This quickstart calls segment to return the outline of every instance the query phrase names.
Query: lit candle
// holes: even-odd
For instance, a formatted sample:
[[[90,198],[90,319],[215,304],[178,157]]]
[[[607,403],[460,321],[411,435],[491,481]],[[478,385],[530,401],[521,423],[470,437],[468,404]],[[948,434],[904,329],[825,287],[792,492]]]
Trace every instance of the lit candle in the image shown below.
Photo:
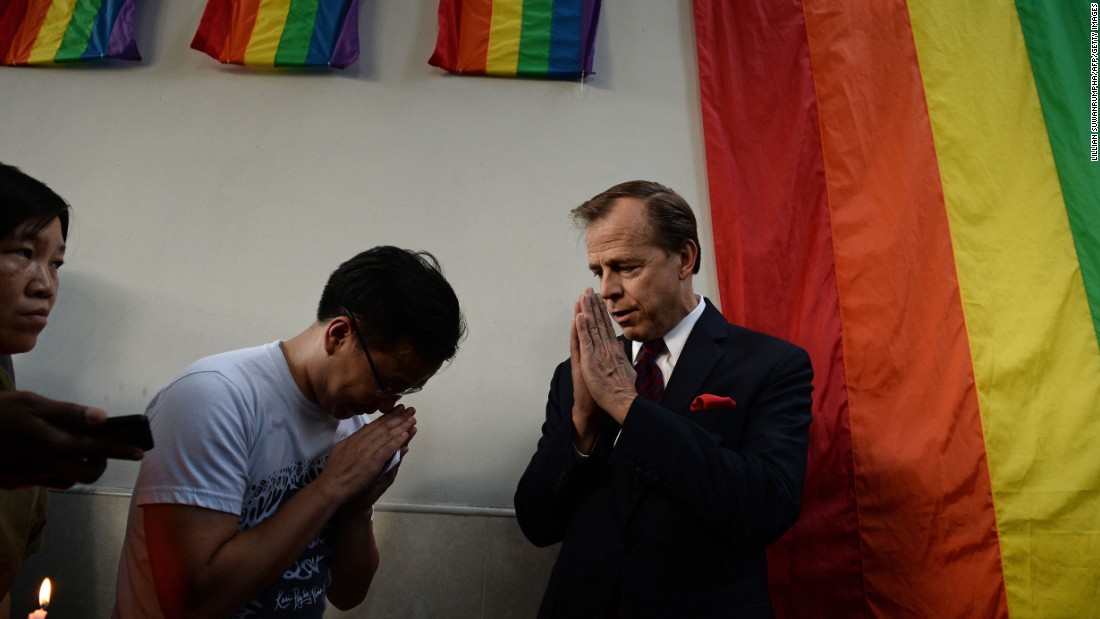
[[[45,578],[42,583],[40,588],[39,595],[40,608],[34,611],[28,615],[28,619],[46,619],[47,615],[47,609],[50,601],[52,585],[49,578]]]

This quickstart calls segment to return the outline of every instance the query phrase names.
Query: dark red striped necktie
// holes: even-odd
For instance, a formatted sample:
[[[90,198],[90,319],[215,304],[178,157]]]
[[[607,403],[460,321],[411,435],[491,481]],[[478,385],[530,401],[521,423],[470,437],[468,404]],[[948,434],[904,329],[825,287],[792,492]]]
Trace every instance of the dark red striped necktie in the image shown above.
[[[635,364],[637,375],[635,384],[637,393],[642,397],[651,401],[659,402],[663,394],[664,388],[664,381],[661,371],[656,362],[664,347],[663,339],[661,338],[644,343]]]

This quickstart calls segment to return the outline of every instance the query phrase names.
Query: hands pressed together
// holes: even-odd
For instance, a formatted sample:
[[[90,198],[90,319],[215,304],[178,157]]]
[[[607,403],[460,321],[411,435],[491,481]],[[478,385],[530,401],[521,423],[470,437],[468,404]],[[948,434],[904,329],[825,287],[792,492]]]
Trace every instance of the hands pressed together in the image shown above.
[[[575,446],[583,453],[588,453],[594,444],[604,415],[608,415],[621,425],[637,393],[635,387],[636,373],[615,333],[611,320],[599,296],[590,287],[580,297],[574,305],[574,317],[570,333],[570,346],[574,403],[572,414],[575,431]]]
[[[334,446],[330,454],[322,476],[328,480],[344,513],[348,515],[368,513],[374,504],[395,480],[400,464],[383,473],[384,468],[398,451],[404,456],[408,451],[408,444],[416,433],[415,408],[397,404],[393,410],[360,429]]]
[[[30,392],[0,392],[0,488],[10,489],[36,485],[65,489],[76,483],[91,483],[104,472],[107,458],[139,460],[144,456],[142,450],[118,441],[87,436],[86,432],[105,422],[108,417],[103,410],[49,399]]]

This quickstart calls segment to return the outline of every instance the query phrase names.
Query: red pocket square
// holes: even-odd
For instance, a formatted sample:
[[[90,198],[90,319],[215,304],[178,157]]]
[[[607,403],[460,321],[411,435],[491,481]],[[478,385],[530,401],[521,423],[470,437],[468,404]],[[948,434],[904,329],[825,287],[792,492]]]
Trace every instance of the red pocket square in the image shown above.
[[[708,394],[703,394],[696,397],[692,402],[690,408],[691,411],[724,409],[731,409],[736,408],[737,404],[732,398]]]

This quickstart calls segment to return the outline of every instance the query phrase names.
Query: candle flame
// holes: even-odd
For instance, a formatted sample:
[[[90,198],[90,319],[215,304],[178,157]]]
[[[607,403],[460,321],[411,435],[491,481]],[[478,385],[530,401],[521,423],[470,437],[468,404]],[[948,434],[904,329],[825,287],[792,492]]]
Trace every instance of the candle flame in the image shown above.
[[[49,604],[51,596],[52,584],[49,578],[45,578],[42,583],[39,592],[39,600],[41,608],[46,608]]]

